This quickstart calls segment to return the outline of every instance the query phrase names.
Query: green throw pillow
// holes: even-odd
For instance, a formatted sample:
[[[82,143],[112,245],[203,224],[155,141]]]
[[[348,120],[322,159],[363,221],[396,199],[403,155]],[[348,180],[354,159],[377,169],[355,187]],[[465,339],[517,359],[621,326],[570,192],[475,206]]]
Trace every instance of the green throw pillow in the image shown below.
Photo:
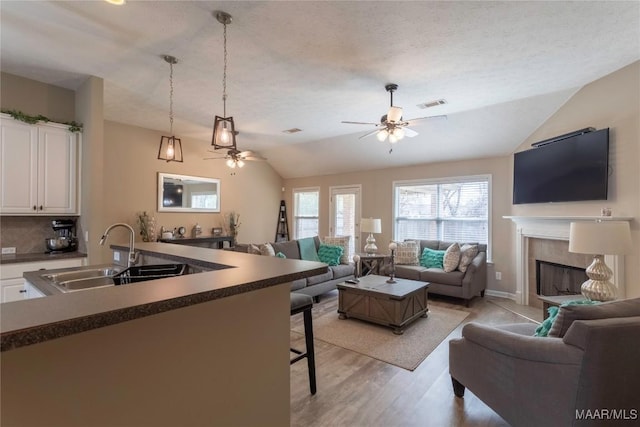
[[[443,262],[444,258],[445,250],[435,250],[428,248],[424,248],[420,260],[420,265],[427,268],[438,268],[443,269]]]
[[[330,266],[337,266],[340,262],[340,258],[343,252],[343,248],[340,246],[320,244],[318,251],[318,256],[321,262],[328,264]]]
[[[547,309],[549,316],[536,328],[534,336],[539,337],[547,337],[550,330],[556,317],[557,317],[560,308],[556,306],[552,306]]]
[[[281,252],[277,252],[279,253],[276,253],[275,257],[286,259],[287,258],[286,255],[285,255]]]

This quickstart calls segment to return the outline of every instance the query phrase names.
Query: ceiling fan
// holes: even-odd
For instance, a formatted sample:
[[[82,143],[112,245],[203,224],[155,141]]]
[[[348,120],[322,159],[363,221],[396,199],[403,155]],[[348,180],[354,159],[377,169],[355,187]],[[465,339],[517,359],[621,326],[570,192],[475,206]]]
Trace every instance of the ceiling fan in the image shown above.
[[[222,154],[212,150],[207,150],[216,154],[212,157],[206,157],[205,160],[213,159],[216,160],[220,160],[225,159],[228,167],[233,168],[241,168],[245,165],[245,161],[264,161],[268,159],[262,157],[251,151],[242,151],[235,149],[229,149],[226,154]]]
[[[393,94],[398,88],[397,84],[390,83],[385,86],[386,91],[390,93],[390,107],[387,113],[380,118],[380,123],[345,121],[341,123],[352,124],[375,125],[376,129],[361,136],[359,139],[376,134],[378,140],[382,142],[388,139],[391,144],[394,144],[406,136],[410,137],[414,137],[419,134],[408,127],[420,120],[429,119],[446,119],[446,115],[421,117],[408,120],[403,120],[402,115],[402,108],[393,105]]]

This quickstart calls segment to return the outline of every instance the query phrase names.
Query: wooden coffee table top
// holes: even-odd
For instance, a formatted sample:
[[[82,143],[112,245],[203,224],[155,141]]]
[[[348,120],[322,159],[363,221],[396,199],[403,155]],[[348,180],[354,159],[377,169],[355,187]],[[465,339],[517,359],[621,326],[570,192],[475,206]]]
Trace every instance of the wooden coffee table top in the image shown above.
[[[337,289],[344,289],[359,290],[367,292],[381,294],[399,298],[403,298],[415,291],[429,286],[429,282],[424,282],[405,279],[395,279],[397,283],[390,284],[386,282],[389,278],[389,276],[369,275],[359,278],[359,283],[354,284],[343,282],[337,285]]]

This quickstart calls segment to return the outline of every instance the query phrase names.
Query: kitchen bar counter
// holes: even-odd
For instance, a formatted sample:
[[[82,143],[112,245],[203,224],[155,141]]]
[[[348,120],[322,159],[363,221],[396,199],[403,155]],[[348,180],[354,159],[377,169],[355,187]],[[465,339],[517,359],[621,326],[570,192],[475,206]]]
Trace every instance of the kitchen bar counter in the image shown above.
[[[1,350],[5,351],[132,320],[205,302],[254,291],[325,272],[327,266],[321,263],[252,255],[237,252],[161,243],[138,243],[135,250],[141,254],[202,267],[212,271],[121,286],[117,286],[53,295],[46,297],[2,304],[0,316]],[[112,245],[116,250],[127,250],[128,246]]]
[[[129,425],[154,427],[243,426],[290,426],[290,281],[326,271],[326,264],[163,243],[140,243],[135,249],[144,255],[143,262],[185,262],[207,272],[124,285],[87,290],[1,304],[2,353],[0,368],[2,372],[0,425],[46,425],[72,427]],[[117,251],[129,249],[115,244]]]

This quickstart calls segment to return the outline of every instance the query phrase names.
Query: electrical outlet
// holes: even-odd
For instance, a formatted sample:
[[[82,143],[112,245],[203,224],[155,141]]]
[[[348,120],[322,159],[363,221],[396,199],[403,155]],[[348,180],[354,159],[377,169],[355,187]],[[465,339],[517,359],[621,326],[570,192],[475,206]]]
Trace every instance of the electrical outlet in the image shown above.
[[[495,273],[496,279],[497,281],[498,279],[498,281],[502,279],[502,274],[501,272],[497,272]]]
[[[1,252],[3,254],[15,254],[16,252],[16,248],[14,247],[2,247]]]
[[[114,251],[113,254],[113,260],[117,262],[120,261],[120,252],[118,251]]]

